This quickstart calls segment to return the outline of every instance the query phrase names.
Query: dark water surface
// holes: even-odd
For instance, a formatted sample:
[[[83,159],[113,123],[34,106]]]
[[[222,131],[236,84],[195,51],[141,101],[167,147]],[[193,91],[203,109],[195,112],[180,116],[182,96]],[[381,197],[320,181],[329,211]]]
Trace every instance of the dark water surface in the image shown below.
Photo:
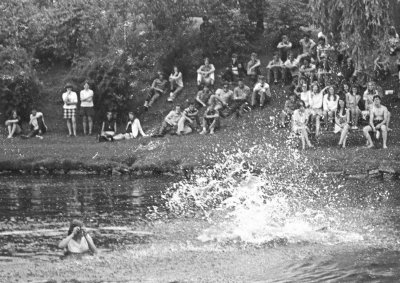
[[[73,218],[79,218],[83,220],[96,240],[96,244],[105,251],[111,251],[121,246],[138,245],[152,242],[151,223],[146,217],[151,207],[160,204],[163,191],[168,186],[177,181],[176,177],[165,176],[139,179],[119,177],[58,176],[52,177],[24,176],[0,176],[0,267],[2,261],[18,257],[31,258],[48,258],[59,261],[60,252],[57,248],[58,241],[66,235],[67,223]],[[344,244],[337,241],[338,234],[329,231],[318,234],[311,234],[299,244],[291,244],[279,248],[285,249],[285,254],[290,253],[296,254],[300,246],[309,245],[309,251],[302,260],[288,261],[284,264],[269,270],[267,265],[264,270],[269,271],[262,275],[252,273],[246,282],[400,282],[400,241],[397,237],[400,233],[400,190],[398,181],[387,180],[383,182],[373,181],[364,182],[356,181],[348,181],[345,185],[349,188],[340,191],[343,208],[351,217],[347,219],[343,216],[343,226],[355,227],[356,232],[371,231],[364,239],[353,244],[350,240]],[[329,246],[330,254],[323,257],[314,245],[323,236],[325,237],[322,245]],[[365,187],[364,194],[360,194],[355,188]],[[186,228],[190,229],[193,222],[188,218]],[[275,249],[270,246],[265,246],[264,250]],[[329,232],[335,240],[329,241]],[[242,247],[238,248],[238,253],[243,254]],[[344,238],[353,236],[339,234]]]

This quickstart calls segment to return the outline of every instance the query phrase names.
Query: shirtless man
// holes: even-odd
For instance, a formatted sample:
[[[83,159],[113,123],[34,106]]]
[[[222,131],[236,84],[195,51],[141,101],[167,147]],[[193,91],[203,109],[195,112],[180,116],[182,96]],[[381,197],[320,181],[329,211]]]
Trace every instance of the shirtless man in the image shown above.
[[[387,127],[386,125],[388,117],[388,111],[386,107],[381,104],[381,99],[379,95],[375,95],[373,99],[373,105],[370,110],[370,115],[369,124],[363,128],[363,133],[367,140],[367,148],[371,148],[374,147],[374,144],[369,133],[371,131],[375,133],[378,140],[381,132],[382,133],[383,147],[385,150],[387,147]]]

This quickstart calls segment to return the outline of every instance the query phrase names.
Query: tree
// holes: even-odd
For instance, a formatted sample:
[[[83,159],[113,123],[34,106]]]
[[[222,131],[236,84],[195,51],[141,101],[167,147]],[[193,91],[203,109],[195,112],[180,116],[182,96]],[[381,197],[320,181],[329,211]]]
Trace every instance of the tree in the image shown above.
[[[389,4],[390,0],[354,0],[350,1],[346,0],[310,0],[310,7],[313,13],[313,18],[316,24],[321,27],[326,34],[333,33],[334,37],[339,38],[349,44],[352,48],[351,52],[358,65],[366,66],[367,61],[371,60],[373,52],[378,49],[383,49],[387,48],[387,32],[390,25],[390,13]]]

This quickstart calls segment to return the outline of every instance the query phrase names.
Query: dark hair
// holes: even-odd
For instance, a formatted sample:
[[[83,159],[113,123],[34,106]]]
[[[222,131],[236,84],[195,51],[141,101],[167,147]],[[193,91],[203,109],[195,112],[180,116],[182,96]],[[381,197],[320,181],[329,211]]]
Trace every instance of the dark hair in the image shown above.
[[[347,107],[345,99],[339,99],[338,104],[337,111],[336,109],[336,114],[339,114],[342,109],[344,110],[344,112],[347,108]],[[343,101],[344,105],[343,104],[343,108],[341,108],[340,105],[340,101]]]
[[[81,227],[83,226],[83,222],[79,221],[81,220],[73,219],[70,224],[69,230],[68,231],[68,235],[72,234],[74,228],[77,227]]]
[[[374,102],[376,98],[377,100],[377,98],[381,101],[382,100],[380,96],[379,95],[375,95],[373,96],[373,100]]]
[[[301,106],[305,107],[305,102],[303,100],[299,100],[298,103],[300,108]]]
[[[194,100],[190,100],[189,103],[189,107],[191,105],[195,105],[196,104]]]

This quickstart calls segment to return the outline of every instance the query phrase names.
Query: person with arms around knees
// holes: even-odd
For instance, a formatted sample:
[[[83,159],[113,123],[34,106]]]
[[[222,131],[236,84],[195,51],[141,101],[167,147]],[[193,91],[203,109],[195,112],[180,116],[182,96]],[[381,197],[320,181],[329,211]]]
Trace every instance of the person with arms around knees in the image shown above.
[[[177,66],[175,66],[173,67],[173,71],[171,74],[169,78],[170,86],[170,90],[171,90],[169,98],[166,100],[169,102],[173,102],[174,100],[177,96],[179,94],[182,92],[184,86],[183,82],[183,78],[182,74]]]
[[[229,106],[232,100],[233,96],[233,91],[229,89],[229,87],[228,83],[224,83],[222,88],[218,89],[215,93],[215,95],[210,96],[210,104],[214,104],[216,110],[220,111],[220,115],[225,117],[225,113],[229,112]]]
[[[164,136],[167,132],[171,132],[171,131],[176,133],[176,131],[178,128],[178,123],[182,116],[181,106],[177,105],[174,110],[170,111],[163,121],[158,134],[154,137],[160,137]]]
[[[94,110],[93,98],[94,94],[92,90],[89,88],[89,84],[86,80],[84,84],[84,88],[80,93],[80,100],[81,102],[80,107],[80,111],[82,116],[83,122],[83,130],[85,136],[87,134],[92,135],[93,124]]]
[[[156,78],[153,82],[151,86],[144,105],[146,111],[148,110],[159,97],[166,94],[168,89],[168,82],[164,77],[164,73],[160,71],[158,73],[158,78]]]
[[[18,115],[16,110],[12,110],[11,113],[10,117],[5,121],[5,126],[7,127],[8,133],[7,139],[13,138],[14,137],[22,132],[21,123],[21,119]]]
[[[205,85],[212,88],[214,86],[215,78],[215,69],[214,65],[209,63],[209,58],[205,58],[204,60],[204,64],[200,66],[198,70],[197,71],[197,83],[198,87]]]
[[[137,138],[140,134],[144,137],[148,137],[148,135],[144,133],[143,129],[142,129],[140,121],[135,115],[133,112],[129,112],[128,115],[128,121],[125,130],[125,134],[119,134],[114,136],[113,138],[115,141],[124,139],[128,140],[130,139]]]
[[[267,68],[267,81],[270,85],[272,79],[270,78],[273,77],[274,83],[277,84],[280,77],[282,77],[282,73],[283,63],[278,54],[276,53],[275,53],[272,60],[269,63],[266,68]]]
[[[251,94],[251,89],[247,86],[244,84],[243,79],[239,79],[238,84],[238,86],[234,89],[233,94],[233,101],[230,108],[230,112],[228,116],[232,114],[232,113],[236,113],[236,117],[238,118],[243,115],[243,111],[244,113],[246,106],[248,109],[248,99],[250,98]]]
[[[215,130],[219,127],[219,118],[220,116],[218,111],[216,110],[215,109],[215,105],[212,103],[211,103],[206,110],[203,117],[203,129],[201,133],[199,133],[203,135],[207,133],[209,129],[210,134],[214,134]]]
[[[292,119],[292,130],[294,133],[299,135],[301,140],[302,145],[302,149],[305,150],[306,146],[306,143],[311,149],[313,146],[310,141],[308,135],[309,130],[307,124],[308,126],[309,113],[306,109],[305,107],[305,103],[303,101],[299,101],[299,109],[297,109],[293,112]]]
[[[202,90],[199,90],[195,98],[196,102],[196,108],[201,109],[199,108],[206,107],[207,107],[207,105],[211,96],[212,96],[212,93],[208,87],[209,86],[204,86]]]
[[[235,53],[233,53],[232,56],[230,63],[226,68],[225,71],[222,76],[222,79],[231,83],[235,81],[235,79],[242,79],[244,76],[246,72],[245,71],[244,65],[240,62],[238,60],[238,55]]]
[[[196,130],[196,127],[201,127],[198,111],[195,106],[195,102],[193,100],[186,109],[182,112],[182,116],[179,121],[178,124],[177,133],[178,135],[187,134],[191,133],[194,130]],[[196,121],[196,125],[195,127],[195,123]]]
[[[251,102],[251,106],[254,108],[256,105],[257,98],[259,97],[259,103],[260,107],[264,107],[265,101],[271,97],[270,87],[268,83],[265,82],[265,77],[263,76],[259,76],[258,81],[253,90]]]
[[[99,138],[99,142],[112,141],[114,141],[114,135],[115,137],[117,131],[117,127],[115,119],[113,117],[113,113],[110,111],[109,110],[106,114],[106,118],[102,123],[101,132]]]
[[[296,95],[293,93],[291,93],[288,100],[286,100],[284,108],[281,113],[280,116],[280,125],[283,129],[286,125],[286,120],[289,118],[290,121],[294,112],[298,107],[298,103],[296,100]]]
[[[73,89],[72,84],[68,84],[65,86],[66,92],[62,94],[62,98],[64,103],[63,110],[64,108],[64,118],[67,122],[67,126],[70,138],[71,136],[75,137],[76,135],[76,110],[78,102],[77,94],[71,90]]]
[[[253,84],[257,83],[258,76],[260,75],[260,71],[261,61],[257,58],[257,54],[253,52],[251,55],[251,59],[250,60],[247,64],[247,74],[250,78],[250,79]]]
[[[380,136],[380,131],[382,134],[383,148],[386,149],[387,147],[387,127],[388,111],[386,107],[381,104],[381,99],[379,95],[375,95],[373,99],[373,105],[370,110],[369,120],[369,124],[363,128],[363,133],[367,140],[367,148],[375,147],[369,132],[373,132],[378,140]]]
[[[81,221],[75,219],[71,221],[71,223],[68,232],[68,236],[59,243],[58,247],[65,250],[67,254],[79,254],[90,253],[95,254],[97,253],[97,249],[90,235],[86,231],[85,227]]]
[[[346,147],[346,143],[349,129],[350,115],[350,110],[346,108],[346,104],[344,100],[340,99],[338,103],[338,106],[336,111],[335,112],[335,123],[334,132],[335,134],[340,132],[341,133],[339,143],[338,141],[338,146],[344,148]]]

